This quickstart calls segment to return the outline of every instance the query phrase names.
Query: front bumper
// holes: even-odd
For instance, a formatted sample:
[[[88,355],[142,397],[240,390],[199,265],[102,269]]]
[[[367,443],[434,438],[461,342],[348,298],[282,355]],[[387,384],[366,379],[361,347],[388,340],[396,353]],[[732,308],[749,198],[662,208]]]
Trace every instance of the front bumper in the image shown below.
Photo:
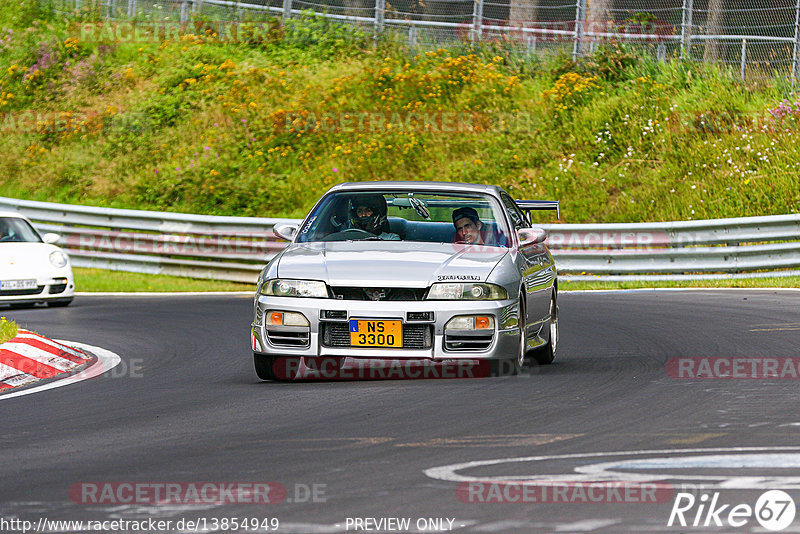
[[[12,304],[56,302],[64,302],[71,301],[74,297],[75,285],[71,272],[67,275],[59,275],[55,277],[37,277],[36,282],[36,287],[33,289],[17,290],[2,290],[0,287],[0,304]]]
[[[259,295],[256,300],[256,318],[251,326],[251,344],[254,352],[273,356],[331,356],[378,359],[512,359],[519,352],[518,299],[495,301],[369,301],[275,297]],[[376,319],[399,320],[403,322],[404,348],[357,348],[341,345],[348,344],[345,337],[330,334],[334,331],[341,333],[351,319]],[[482,315],[494,317],[495,323],[489,343],[453,343],[453,335],[445,336],[445,324],[452,318],[460,315]],[[310,323],[309,327],[291,327],[275,336],[275,329],[264,326],[264,315],[267,310],[302,313]]]

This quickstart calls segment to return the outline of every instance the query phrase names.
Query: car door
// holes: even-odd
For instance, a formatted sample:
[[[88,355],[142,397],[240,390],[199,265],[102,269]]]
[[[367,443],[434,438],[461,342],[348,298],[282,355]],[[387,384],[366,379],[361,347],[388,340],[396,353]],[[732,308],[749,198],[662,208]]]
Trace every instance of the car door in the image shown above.
[[[549,313],[551,290],[555,276],[555,269],[552,257],[543,243],[531,243],[519,246],[519,255],[517,261],[525,290],[526,300],[526,315],[527,325],[543,320]],[[508,213],[515,233],[517,229],[531,227],[527,218],[509,195],[504,192],[501,195],[501,199]]]

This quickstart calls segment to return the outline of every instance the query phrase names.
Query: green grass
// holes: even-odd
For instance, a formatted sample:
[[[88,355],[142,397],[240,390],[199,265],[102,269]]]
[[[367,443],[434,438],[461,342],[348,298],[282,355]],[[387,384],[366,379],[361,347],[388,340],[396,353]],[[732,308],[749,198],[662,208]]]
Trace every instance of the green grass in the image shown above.
[[[83,268],[73,268],[77,291],[88,292],[190,292],[223,291],[255,291],[255,284],[247,284],[214,280],[209,280],[161,275],[154,275],[97,269]]]
[[[13,321],[9,321],[4,317],[0,317],[0,344],[4,343],[17,336],[18,329],[18,325]]]
[[[370,35],[320,19],[305,16],[250,42],[220,43],[204,36],[150,43],[82,38],[75,25],[36,9],[32,0],[0,5],[0,34],[10,36],[0,43],[0,111],[4,149],[0,159],[0,195],[83,204],[215,214],[301,217],[325,189],[338,182],[383,179],[429,179],[501,184],[518,198],[560,198],[563,222],[625,222],[696,219],[796,212],[800,203],[800,137],[794,132],[800,113],[775,120],[769,112],[787,93],[786,81],[779,78],[744,84],[729,70],[673,60],[659,63],[612,44],[576,64],[563,56],[524,57],[512,53],[499,42],[472,48],[464,44],[427,53],[411,51],[388,38],[375,47]],[[409,111],[431,120],[413,123]]]
[[[616,282],[594,281],[567,281],[563,279],[559,281],[559,290],[565,291],[572,290],[603,290],[626,289],[657,288],[800,288],[800,276],[776,277],[772,278],[712,280],[678,281],[630,281]]]

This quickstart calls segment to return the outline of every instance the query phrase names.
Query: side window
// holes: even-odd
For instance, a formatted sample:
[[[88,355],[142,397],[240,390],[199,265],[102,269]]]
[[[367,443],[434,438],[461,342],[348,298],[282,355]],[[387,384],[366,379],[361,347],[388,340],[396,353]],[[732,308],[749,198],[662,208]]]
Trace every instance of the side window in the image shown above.
[[[515,228],[521,228],[528,227],[529,225],[524,215],[513,200],[506,194],[501,194],[501,198],[509,214],[511,220]]]

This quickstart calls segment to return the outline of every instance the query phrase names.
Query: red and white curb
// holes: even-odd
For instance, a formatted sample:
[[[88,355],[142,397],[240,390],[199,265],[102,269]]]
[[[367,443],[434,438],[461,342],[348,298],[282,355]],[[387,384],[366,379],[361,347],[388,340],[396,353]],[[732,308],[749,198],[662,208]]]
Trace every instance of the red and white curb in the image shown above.
[[[73,342],[56,341],[26,330],[20,329],[16,337],[0,345],[0,400],[64,385],[96,376],[105,372],[119,364],[121,359],[115,354],[100,348]],[[11,389],[29,386],[37,382],[72,373],[82,366],[87,366],[83,370],[55,381],[50,381],[37,387],[28,387],[21,391],[10,393]]]

